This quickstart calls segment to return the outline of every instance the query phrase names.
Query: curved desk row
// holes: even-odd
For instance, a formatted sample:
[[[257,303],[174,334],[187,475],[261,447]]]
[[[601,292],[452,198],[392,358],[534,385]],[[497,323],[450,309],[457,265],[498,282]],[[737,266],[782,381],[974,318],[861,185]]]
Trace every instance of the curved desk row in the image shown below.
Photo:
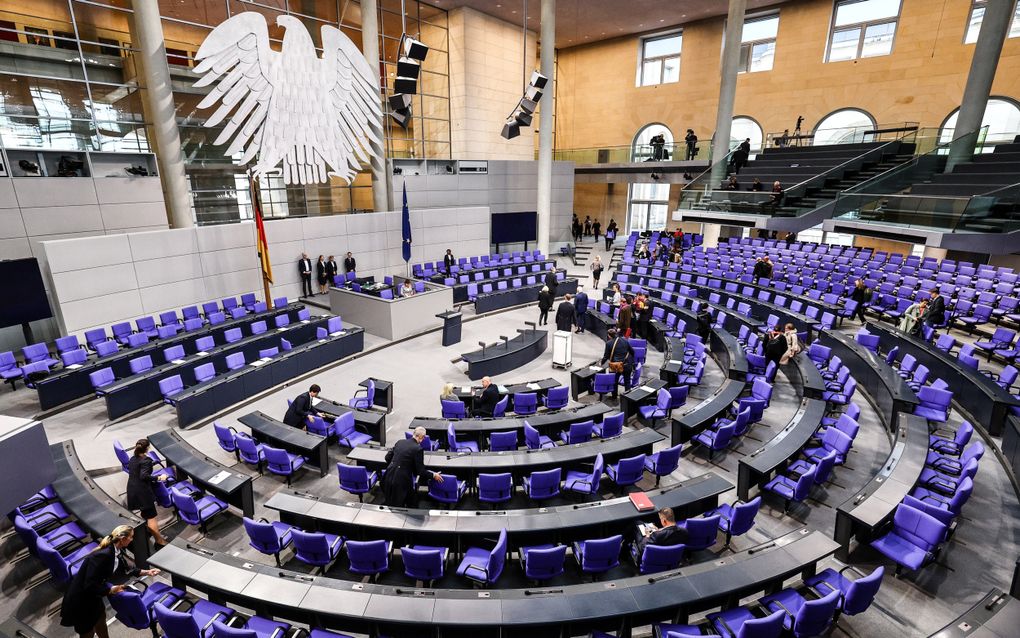
[[[992,379],[961,363],[957,357],[946,353],[921,340],[892,327],[873,322],[868,327],[870,333],[878,335],[884,348],[899,347],[899,355],[911,354],[922,364],[928,367],[933,378],[943,378],[954,393],[954,400],[975,420],[994,436],[999,436],[1003,433],[1005,419],[1011,406],[1020,406],[1020,401],[998,386]]]
[[[154,447],[167,461],[176,468],[178,480],[187,479],[201,489],[236,507],[247,517],[254,517],[254,500],[251,476],[234,471],[202,453],[182,438],[178,431],[169,429],[150,434],[146,437]]]
[[[308,372],[362,351],[364,346],[364,330],[359,327],[349,327],[320,341],[315,338],[290,350],[281,352],[269,360],[251,363],[237,370],[218,375],[206,382],[187,388],[173,397],[180,427],[185,427],[275,386],[280,385]]]
[[[246,363],[259,360],[259,351],[273,347],[279,348],[281,338],[295,344],[302,344],[315,339],[317,328],[326,326],[327,317],[323,316],[290,325],[281,330],[273,329],[258,335],[250,335],[233,343],[224,343],[200,353],[196,352],[176,361],[168,361],[142,373],[128,376],[100,389],[106,403],[108,418],[112,420],[162,400],[159,384],[161,380],[176,375],[180,376],[185,386],[196,385],[195,368],[211,362],[218,372],[225,372],[227,355],[242,353]]]
[[[849,368],[852,375],[866,392],[888,432],[893,432],[897,429],[896,418],[899,413],[912,413],[918,402],[915,392],[909,387],[904,379],[880,357],[860,344],[854,339],[838,331],[820,331],[818,342],[831,349],[832,356],[839,356],[843,364]]]
[[[802,528],[751,549],[714,560],[654,575],[544,589],[424,589],[337,580],[290,571],[188,544],[178,538],[153,556],[150,563],[170,575],[174,586],[203,592],[214,602],[239,605],[267,617],[279,617],[320,626],[375,635],[395,633],[434,636],[447,630],[471,631],[470,636],[522,635],[530,628],[574,635],[593,629],[623,630],[657,621],[684,622],[691,613],[737,604],[740,598],[780,588],[789,578],[813,576],[818,562],[832,554],[837,544],[820,533]]]
[[[93,356],[79,367],[63,369],[40,380],[36,384],[41,409],[47,410],[72,400],[93,394],[94,390],[88,374],[109,366],[117,378],[125,378],[132,375],[129,364],[130,360],[146,355],[151,356],[154,366],[166,363],[162,351],[174,345],[182,345],[188,355],[196,353],[195,341],[198,337],[212,336],[221,342],[223,333],[232,328],[247,328],[250,334],[250,324],[259,321],[265,321],[272,327],[275,316],[286,313],[292,322],[297,321],[297,312],[305,306],[299,303],[292,303],[285,307],[229,320],[215,326],[206,325],[196,330],[180,333],[169,339],[156,339],[137,347],[122,349],[116,353],[100,359]]]
[[[997,588],[994,588],[966,612],[932,635],[928,638],[1015,638],[1020,626],[1020,601]]]
[[[338,417],[349,412],[354,412],[355,425],[357,429],[368,434],[381,445],[386,445],[387,440],[386,433],[386,413],[381,411],[351,408],[339,402],[325,398],[320,394],[312,403],[314,409],[334,420]]]
[[[149,555],[149,533],[144,520],[123,506],[95,483],[83,466],[76,452],[73,441],[69,440],[49,445],[56,472],[56,476],[51,485],[66,510],[74,515],[83,529],[87,530],[94,538],[103,538],[119,525],[128,525],[134,528],[134,538],[130,546],[133,557],[140,567],[145,568]]]
[[[856,494],[837,507],[834,538],[841,546],[839,555],[845,559],[849,552],[851,539],[855,537],[859,543],[868,542],[878,534],[887,522],[891,520],[898,505],[913,489],[924,467],[929,449],[929,433],[927,420],[922,417],[901,413],[895,420],[897,428],[894,433],[892,450],[879,472]]]
[[[625,432],[617,437],[606,439],[594,439],[587,442],[541,449],[526,449],[504,452],[487,452],[454,454],[440,451],[424,453],[424,465],[431,470],[455,475],[461,478],[472,480],[480,473],[510,473],[518,480],[533,472],[556,468],[571,469],[593,463],[597,455],[601,454],[607,464],[622,458],[651,453],[653,445],[664,439],[661,435],[650,428]],[[385,458],[390,449],[369,444],[354,448],[348,455],[348,459],[372,470],[384,469],[387,465]]]
[[[477,351],[462,354],[460,358],[468,364],[468,377],[472,380],[477,380],[487,376],[493,376],[511,371],[528,363],[540,356],[548,347],[548,330],[539,330],[525,329],[521,333],[505,342],[500,342]]]
[[[723,370],[727,372],[728,378],[740,380],[745,379],[748,369],[746,354],[733,335],[725,329],[711,328],[708,345],[709,352]],[[655,331],[659,349],[664,352],[664,363],[660,371],[660,378],[671,383],[675,381],[676,375],[679,370],[683,352],[682,341],[678,338],[665,336],[665,326],[657,320],[651,320],[648,325]],[[668,312],[674,312],[692,328],[687,333],[694,332],[697,326],[696,313],[675,303],[653,298],[652,304],[663,308]]]
[[[527,416],[510,416],[494,418],[466,419],[447,419],[440,417],[414,417],[408,428],[424,427],[432,440],[446,441],[447,427],[452,422],[458,435],[473,435],[480,444],[486,443],[489,436],[495,432],[505,432],[515,430],[519,431],[519,439],[523,438],[523,429],[526,422],[543,434],[549,436],[556,436],[560,431],[568,429],[571,424],[592,420],[600,423],[605,415],[616,410],[602,402],[555,411],[542,412]]]
[[[552,378],[547,378],[528,382],[505,384],[496,384],[500,397],[508,396],[507,413],[513,409],[513,398],[516,393],[534,393],[540,397],[545,397],[549,389],[560,386],[560,382]],[[480,385],[455,385],[454,392],[459,400],[465,404],[469,412],[473,407],[474,403],[480,396],[483,389]]]
[[[398,508],[325,498],[297,492],[277,492],[266,503],[267,508],[279,512],[280,520],[304,529],[340,534],[348,538],[360,540],[386,539],[394,542],[463,548],[486,538],[493,538],[506,528],[511,548],[554,542],[566,542],[630,532],[636,523],[657,521],[657,510],[666,507],[672,508],[678,520],[699,515],[718,506],[719,496],[733,488],[728,481],[712,472],[704,474],[667,487],[657,488],[645,492],[655,507],[640,513],[627,496],[587,503],[511,510],[437,510]]]
[[[740,397],[747,386],[747,382],[731,379],[727,379],[714,393],[689,409],[679,414],[675,409],[671,419],[671,445],[688,442],[726,412]]]
[[[738,469],[738,498],[743,501],[749,500],[751,487],[756,486],[760,488],[777,474],[782,473],[790,462],[808,443],[820,425],[826,406],[825,402],[805,397],[791,421],[760,448],[739,460]]]
[[[484,293],[479,292],[476,297],[474,303],[476,314],[481,314],[515,306],[537,302],[538,296],[544,285],[542,282],[537,284],[527,285]],[[579,281],[575,278],[570,277],[558,282],[555,297],[561,297],[567,294],[576,294]],[[455,296],[454,302],[458,301]]]

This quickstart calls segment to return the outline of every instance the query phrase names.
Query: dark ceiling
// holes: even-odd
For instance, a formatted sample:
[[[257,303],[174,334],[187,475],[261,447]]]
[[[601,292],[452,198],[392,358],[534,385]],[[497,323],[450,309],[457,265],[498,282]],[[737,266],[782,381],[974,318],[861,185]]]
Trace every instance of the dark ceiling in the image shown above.
[[[727,0],[556,0],[556,48],[564,48],[611,38],[656,31],[707,18],[726,15],[728,7]],[[461,7],[468,7],[520,26],[524,15],[525,0],[424,0],[430,4],[449,10]],[[529,29],[539,32],[541,0],[532,0],[527,3],[527,22]],[[791,0],[747,0],[747,12],[781,4]]]

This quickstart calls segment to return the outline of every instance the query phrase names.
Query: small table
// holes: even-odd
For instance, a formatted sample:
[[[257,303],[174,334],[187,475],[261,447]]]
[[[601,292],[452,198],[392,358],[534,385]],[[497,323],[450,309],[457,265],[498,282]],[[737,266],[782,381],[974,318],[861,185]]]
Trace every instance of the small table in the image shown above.
[[[381,407],[385,409],[386,413],[391,413],[394,407],[393,382],[374,378],[369,378],[359,383],[360,387],[367,388],[370,381],[375,383],[375,391],[373,405]]]
[[[656,397],[659,390],[666,387],[667,383],[660,379],[651,379],[639,386],[634,387],[629,391],[621,395],[620,408],[625,416],[625,421],[637,415],[640,407],[652,397]]]

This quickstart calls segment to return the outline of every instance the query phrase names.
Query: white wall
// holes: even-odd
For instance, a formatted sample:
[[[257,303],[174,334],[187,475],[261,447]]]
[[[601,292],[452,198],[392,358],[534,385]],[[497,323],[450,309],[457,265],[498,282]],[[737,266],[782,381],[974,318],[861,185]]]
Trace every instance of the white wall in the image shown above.
[[[236,224],[47,241],[41,243],[49,264],[48,274],[61,332],[78,335],[88,329],[204,302],[251,292],[263,297],[256,253],[254,223]],[[273,220],[266,222],[274,280],[270,294],[297,299],[301,290],[296,263],[302,251],[314,259],[320,254],[334,254],[339,261],[348,250],[355,253],[361,275],[403,274],[400,212]],[[412,262],[441,259],[447,247],[463,257],[488,253],[489,214],[488,207],[412,210]]]

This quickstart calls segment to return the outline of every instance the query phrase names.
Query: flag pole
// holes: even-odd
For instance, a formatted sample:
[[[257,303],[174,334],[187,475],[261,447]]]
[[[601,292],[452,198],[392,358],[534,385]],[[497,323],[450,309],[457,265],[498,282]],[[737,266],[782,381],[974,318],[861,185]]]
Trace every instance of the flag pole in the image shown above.
[[[264,299],[268,310],[273,310],[273,302],[269,288],[270,281],[265,269],[262,257],[262,247],[259,236],[259,231],[262,221],[257,218],[261,216],[261,206],[258,192],[257,179],[251,169],[248,170],[249,178],[250,199],[255,220],[257,233],[256,242],[256,252],[263,285]]]

